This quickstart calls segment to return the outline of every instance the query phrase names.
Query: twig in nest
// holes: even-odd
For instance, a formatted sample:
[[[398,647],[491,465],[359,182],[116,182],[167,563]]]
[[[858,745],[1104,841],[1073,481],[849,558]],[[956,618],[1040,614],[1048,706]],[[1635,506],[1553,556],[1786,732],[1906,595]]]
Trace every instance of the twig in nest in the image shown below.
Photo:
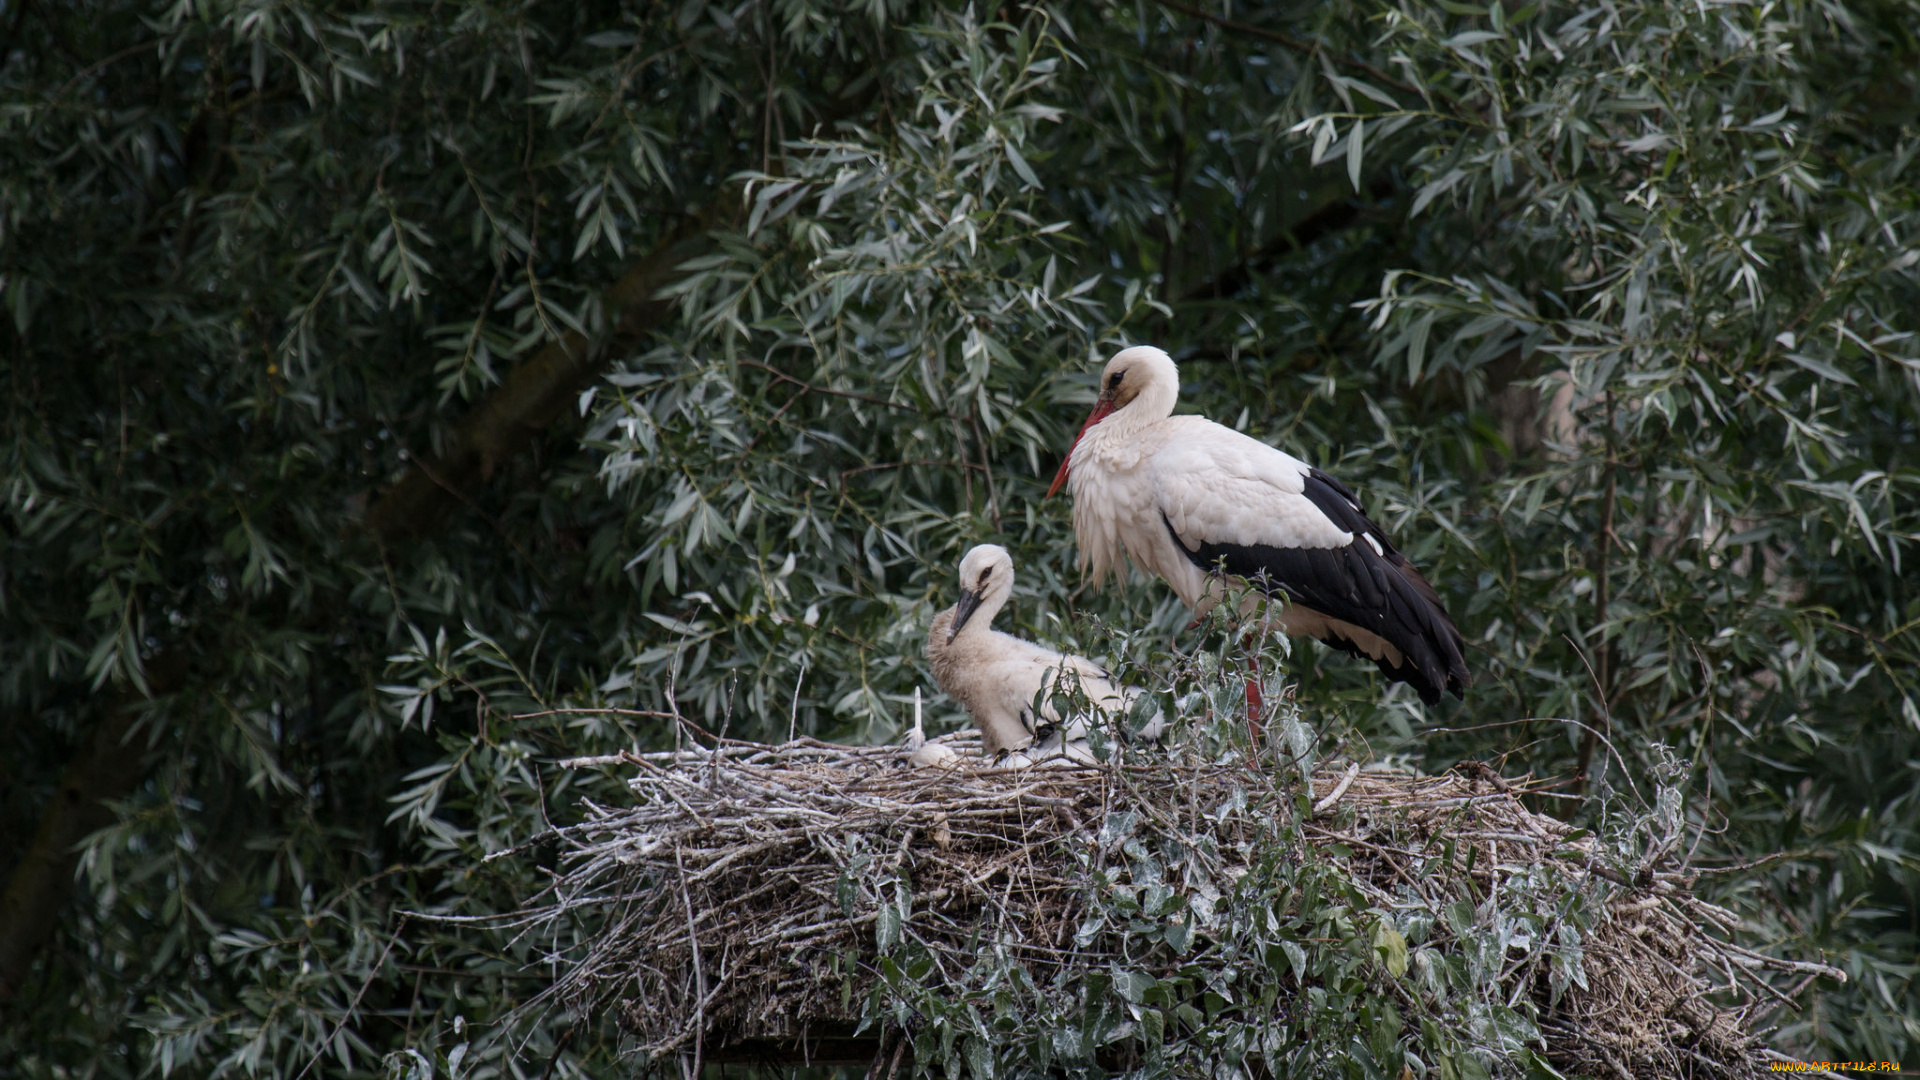
[[[1351,764],[1334,789],[1324,798],[1315,803],[1312,808],[1313,815],[1317,817],[1326,814],[1341,800],[1360,771],[1359,762]]]

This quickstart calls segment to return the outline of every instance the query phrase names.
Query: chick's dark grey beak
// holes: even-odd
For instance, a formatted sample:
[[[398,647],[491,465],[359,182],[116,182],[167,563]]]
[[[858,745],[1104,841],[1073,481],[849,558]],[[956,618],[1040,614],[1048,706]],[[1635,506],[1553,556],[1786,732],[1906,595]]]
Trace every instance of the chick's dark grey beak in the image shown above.
[[[955,616],[950,627],[948,641],[949,645],[980,605],[982,598],[980,593],[963,589],[955,609]]]

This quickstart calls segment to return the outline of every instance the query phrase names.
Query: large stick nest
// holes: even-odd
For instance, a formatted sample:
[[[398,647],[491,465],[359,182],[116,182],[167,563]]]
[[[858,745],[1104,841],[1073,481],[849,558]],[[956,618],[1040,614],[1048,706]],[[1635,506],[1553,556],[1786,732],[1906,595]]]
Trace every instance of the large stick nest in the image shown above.
[[[1674,844],[1647,844],[1640,865],[1622,865],[1617,850],[1525,806],[1521,789],[1491,774],[1430,777],[1353,769],[1318,771],[1303,801],[1298,770],[1242,759],[1184,765],[1171,755],[1097,767],[993,772],[977,757],[970,734],[944,739],[963,753],[960,768],[909,768],[896,748],[839,746],[803,740],[778,747],[727,741],[719,749],[620,757],[634,769],[632,806],[586,806],[586,820],[565,830],[568,866],[534,911],[543,921],[596,907],[605,921],[555,990],[573,1008],[612,1008],[648,1055],[712,1055],[729,1045],[852,1028],[873,992],[877,943],[916,941],[935,957],[934,974],[971,965],[989,940],[1043,983],[1064,964],[1099,965],[1078,929],[1090,915],[1089,865],[1125,861],[1127,839],[1207,853],[1219,881],[1235,882],[1276,844],[1293,845],[1282,857],[1337,859],[1378,912],[1479,912],[1471,928],[1437,917],[1413,946],[1446,953],[1503,933],[1487,994],[1532,1004],[1545,1057],[1562,1071],[1620,1077],[1752,1075],[1771,1057],[1751,1029],[1757,1015],[1783,998],[1770,982],[1839,972],[1764,956],[1733,943],[1737,917],[1688,893],[1691,877],[1672,864]],[[1567,891],[1595,897],[1575,978],[1553,972],[1554,927],[1529,935],[1500,930],[1499,898],[1539,884],[1543,868],[1564,874]],[[1194,897],[1196,937],[1232,932],[1203,918],[1229,899]],[[876,883],[903,874],[911,876],[911,905],[901,923],[897,896]],[[1381,994],[1413,994],[1381,964]]]

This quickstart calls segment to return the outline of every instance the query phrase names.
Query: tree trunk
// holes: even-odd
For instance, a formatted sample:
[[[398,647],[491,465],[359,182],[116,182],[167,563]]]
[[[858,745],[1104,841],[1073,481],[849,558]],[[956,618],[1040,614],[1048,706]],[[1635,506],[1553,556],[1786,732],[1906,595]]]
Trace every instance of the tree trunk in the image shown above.
[[[4,894],[0,894],[0,1007],[13,999],[23,988],[40,948],[52,937],[69,893],[79,856],[76,848],[89,834],[113,824],[117,816],[108,803],[127,797],[143,777],[146,752],[144,741],[128,738],[149,700],[130,688],[109,705],[88,739],[78,749],[42,814],[37,832],[10,873]],[[186,665],[183,653],[163,653],[148,661],[146,675],[155,698],[178,690],[184,681]]]

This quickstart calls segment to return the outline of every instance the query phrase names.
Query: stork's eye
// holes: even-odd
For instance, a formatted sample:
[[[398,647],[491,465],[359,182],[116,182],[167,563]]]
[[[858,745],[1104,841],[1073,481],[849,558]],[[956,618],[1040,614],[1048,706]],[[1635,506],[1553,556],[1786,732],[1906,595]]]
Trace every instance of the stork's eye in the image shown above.
[[[991,568],[982,571],[979,579],[983,584],[987,582],[991,575]]]
[[[1117,389],[1123,380],[1125,372],[1122,371],[1113,373],[1109,380],[1109,387]]]

